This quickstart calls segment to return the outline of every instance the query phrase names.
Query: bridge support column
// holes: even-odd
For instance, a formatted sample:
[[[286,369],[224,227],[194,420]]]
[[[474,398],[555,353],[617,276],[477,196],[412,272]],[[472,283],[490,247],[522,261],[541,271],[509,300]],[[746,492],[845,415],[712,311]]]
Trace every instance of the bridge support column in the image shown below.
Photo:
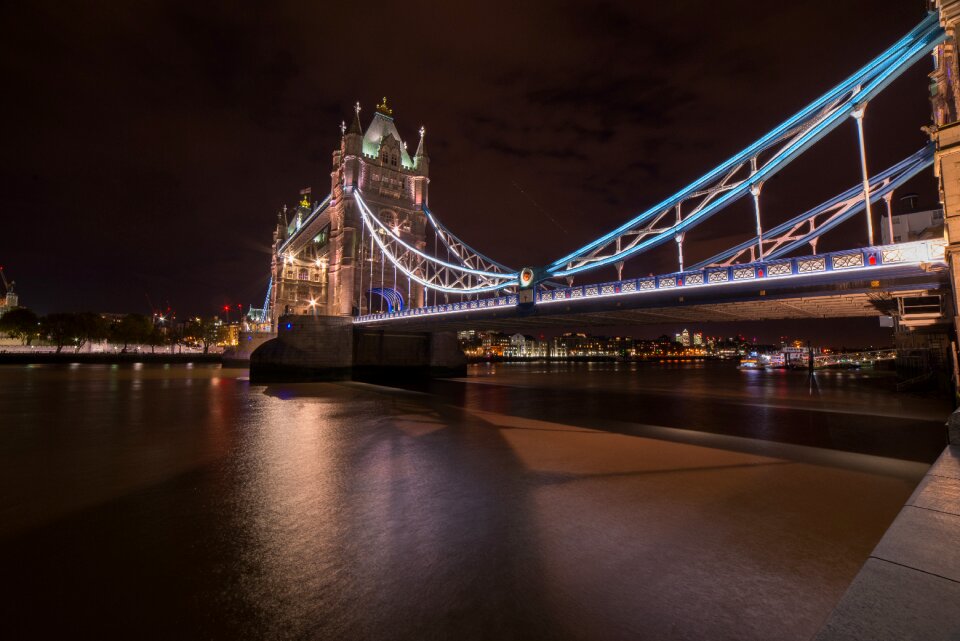
[[[888,238],[888,244],[894,243],[894,231],[892,219],[892,201],[894,193],[892,190],[883,196],[886,205]]]
[[[865,102],[853,111],[852,115],[856,122],[858,136],[863,182],[863,187],[865,202],[865,211],[867,219],[868,245],[874,246],[874,238],[870,197],[870,188],[865,147],[863,125],[863,119],[867,105]]]
[[[763,242],[763,234],[760,211],[760,203],[759,199],[763,183],[759,183],[751,186],[750,191],[753,198],[755,211],[758,252],[758,259],[763,262],[764,259]]]
[[[265,343],[253,352],[250,358],[250,376],[253,383],[347,380],[385,381],[446,376],[462,376],[466,374],[466,359],[459,347],[455,332],[420,332],[364,329],[353,325],[352,318],[343,316],[316,316],[289,315],[280,317],[277,337]]]

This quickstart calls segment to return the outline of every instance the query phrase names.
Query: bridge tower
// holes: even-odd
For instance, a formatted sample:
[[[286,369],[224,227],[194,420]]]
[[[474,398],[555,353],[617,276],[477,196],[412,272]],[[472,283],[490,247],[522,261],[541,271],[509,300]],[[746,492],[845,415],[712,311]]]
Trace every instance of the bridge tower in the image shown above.
[[[944,301],[944,312],[953,317],[954,337],[960,329],[960,316],[956,315],[960,307],[960,81],[958,60],[957,37],[960,26],[960,0],[930,0],[930,9],[938,11],[941,24],[949,37],[934,50],[934,71],[930,74],[931,82],[930,88],[933,124],[928,130],[936,146],[934,162],[934,171],[939,183],[940,200],[944,211],[945,231],[947,243],[946,254],[948,260],[953,297],[953,301]],[[956,352],[955,346],[950,352],[955,358]]]
[[[307,189],[295,211],[282,211],[274,236],[271,270],[273,281],[270,297],[271,323],[275,329],[280,315],[347,316],[423,306],[424,288],[395,269],[374,246],[369,230],[364,228],[355,195],[359,191],[374,214],[411,245],[424,250],[427,221],[423,209],[428,203],[429,163],[422,126],[417,150],[412,157],[396,126],[392,111],[384,97],[365,130],[361,126],[361,108],[358,102],[349,126],[342,124],[340,146],[333,151],[329,199],[312,203]]]

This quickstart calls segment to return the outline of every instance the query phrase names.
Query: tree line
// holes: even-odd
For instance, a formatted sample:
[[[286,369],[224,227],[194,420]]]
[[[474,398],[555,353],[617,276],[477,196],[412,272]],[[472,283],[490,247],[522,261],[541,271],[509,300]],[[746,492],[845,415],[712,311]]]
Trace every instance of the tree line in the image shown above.
[[[0,333],[19,340],[25,345],[30,345],[37,341],[45,341],[56,348],[59,354],[66,346],[78,351],[89,343],[101,342],[105,340],[126,350],[132,345],[147,345],[154,349],[169,346],[172,352],[180,345],[189,344],[202,345],[205,354],[217,340],[217,330],[212,319],[192,319],[184,324],[174,326],[157,324],[151,318],[141,314],[128,314],[116,320],[109,320],[94,312],[67,313],[61,312],[39,316],[30,309],[21,307],[7,312],[0,317]]]

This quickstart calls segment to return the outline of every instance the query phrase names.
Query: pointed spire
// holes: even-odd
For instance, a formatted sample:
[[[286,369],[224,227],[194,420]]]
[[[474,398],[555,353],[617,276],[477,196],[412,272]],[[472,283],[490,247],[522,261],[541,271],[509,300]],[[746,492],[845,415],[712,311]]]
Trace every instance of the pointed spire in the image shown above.
[[[351,134],[362,135],[362,131],[359,119],[359,114],[361,109],[359,101],[355,105],[354,109],[355,113],[355,116],[353,120],[347,133]]]
[[[419,128],[420,139],[416,153],[414,157],[427,157],[427,154],[425,150],[425,141],[424,143],[425,135],[425,129],[422,125],[420,129]]]

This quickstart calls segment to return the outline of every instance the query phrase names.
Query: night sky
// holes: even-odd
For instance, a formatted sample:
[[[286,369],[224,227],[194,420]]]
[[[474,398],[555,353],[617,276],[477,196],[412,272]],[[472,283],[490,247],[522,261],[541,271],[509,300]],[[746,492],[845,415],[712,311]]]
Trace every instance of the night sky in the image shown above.
[[[294,204],[305,186],[322,198],[329,188],[331,153],[339,144],[339,126],[359,99],[365,128],[380,97],[388,96],[399,130],[414,150],[419,126],[425,125],[431,162],[430,209],[468,243],[510,266],[543,264],[577,248],[678,189],[763,134],[866,62],[923,19],[922,0],[808,0],[804,2],[422,3],[49,2],[33,0],[0,7],[3,142],[0,181],[0,262],[16,282],[22,303],[40,312],[71,310],[150,313],[151,304],[186,314],[213,314],[225,304],[260,305],[266,290],[271,234],[279,207]],[[765,227],[790,217],[860,181],[855,132],[852,120],[763,188]],[[925,59],[870,104],[865,122],[870,167],[879,170],[913,152],[928,140],[919,128],[930,122]],[[746,201],[689,234],[685,249],[689,264],[752,234],[752,212]],[[805,329],[836,343],[888,337],[872,319],[827,324],[769,323],[752,327],[761,339]],[[629,262],[624,275],[675,270],[674,246]],[[862,218],[821,242],[823,251],[865,244]],[[936,206],[932,172],[910,184],[924,206]],[[613,279],[612,267],[596,278]]]

